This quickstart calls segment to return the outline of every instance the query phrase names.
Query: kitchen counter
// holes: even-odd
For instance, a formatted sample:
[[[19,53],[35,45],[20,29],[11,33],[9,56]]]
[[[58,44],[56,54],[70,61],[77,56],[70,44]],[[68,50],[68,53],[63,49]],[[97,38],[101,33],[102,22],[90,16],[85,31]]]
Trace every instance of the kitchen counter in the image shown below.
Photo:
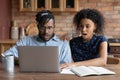
[[[4,52],[14,45],[18,40],[7,39],[5,40],[0,40],[0,54]]]

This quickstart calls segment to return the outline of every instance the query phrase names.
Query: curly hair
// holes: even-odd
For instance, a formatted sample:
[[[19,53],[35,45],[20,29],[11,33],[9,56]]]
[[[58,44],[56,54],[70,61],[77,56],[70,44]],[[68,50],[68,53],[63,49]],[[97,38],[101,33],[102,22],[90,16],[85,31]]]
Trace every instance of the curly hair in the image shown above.
[[[55,24],[55,20],[54,17],[51,11],[47,10],[42,10],[42,11],[37,13],[36,16],[36,20],[38,24],[37,23],[38,27],[38,28],[42,26],[44,26],[45,22],[46,23],[51,19],[53,19]]]
[[[76,30],[77,30],[82,26],[78,26],[82,23],[80,23],[82,19],[86,18],[91,20],[96,24],[96,28],[95,33],[98,34],[103,34],[104,26],[105,21],[103,15],[101,14],[102,13],[95,9],[83,9],[81,10],[78,12],[77,11],[77,15],[76,13],[73,20],[74,25],[76,26]]]

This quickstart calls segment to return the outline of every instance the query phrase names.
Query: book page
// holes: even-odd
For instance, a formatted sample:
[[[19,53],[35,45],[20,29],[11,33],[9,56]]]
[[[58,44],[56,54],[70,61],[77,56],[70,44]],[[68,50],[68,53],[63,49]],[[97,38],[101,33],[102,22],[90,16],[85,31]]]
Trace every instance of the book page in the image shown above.
[[[72,72],[70,68],[65,68],[61,70],[63,71],[60,72],[60,74],[76,74]]]
[[[99,75],[96,73],[97,72],[93,70],[88,68],[89,67],[83,66],[78,66],[80,67],[75,67],[70,70],[80,76],[84,76],[93,75]]]
[[[104,74],[114,74],[116,73],[112,71],[102,67],[90,66],[88,67],[93,70],[99,74],[99,75]]]

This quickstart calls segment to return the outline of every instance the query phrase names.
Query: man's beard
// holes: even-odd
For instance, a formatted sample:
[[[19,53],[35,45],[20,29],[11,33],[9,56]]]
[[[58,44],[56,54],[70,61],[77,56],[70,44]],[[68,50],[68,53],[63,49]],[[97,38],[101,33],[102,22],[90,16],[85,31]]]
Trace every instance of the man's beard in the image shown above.
[[[48,41],[54,36],[54,32],[53,34],[49,39],[45,39],[44,36],[48,35],[46,36],[51,36],[47,34],[41,34],[39,33],[40,40],[41,39],[44,41]]]

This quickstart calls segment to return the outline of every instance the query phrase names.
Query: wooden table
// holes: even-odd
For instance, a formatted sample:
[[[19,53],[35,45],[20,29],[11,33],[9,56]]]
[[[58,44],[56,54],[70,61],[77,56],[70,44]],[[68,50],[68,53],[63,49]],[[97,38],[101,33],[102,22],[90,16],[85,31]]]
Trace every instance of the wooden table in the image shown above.
[[[14,45],[18,40],[6,39],[8,40],[0,40],[0,55],[2,53]]]
[[[79,77],[75,75],[70,74],[66,74],[52,73],[23,73],[19,71],[19,67],[17,65],[15,68],[15,72],[10,74],[11,73],[8,73],[3,70],[2,71],[1,64],[0,65],[0,80],[120,80],[120,65],[109,65],[105,66],[106,68],[115,72],[116,72],[116,75],[109,75],[95,76],[80,77]]]

